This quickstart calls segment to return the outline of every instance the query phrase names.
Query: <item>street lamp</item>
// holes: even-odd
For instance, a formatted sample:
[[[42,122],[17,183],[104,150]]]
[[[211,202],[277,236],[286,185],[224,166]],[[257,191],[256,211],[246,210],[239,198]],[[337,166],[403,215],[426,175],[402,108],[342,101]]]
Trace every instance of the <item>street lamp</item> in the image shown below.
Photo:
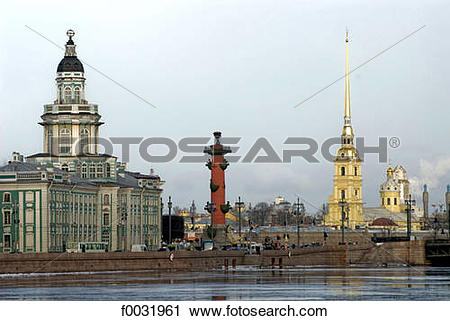
[[[341,201],[338,203],[341,208],[341,231],[342,235],[341,244],[345,244],[345,218],[346,220],[345,208],[346,208],[348,203],[344,200],[344,196],[343,195]]]
[[[12,226],[11,225],[12,243],[13,247],[11,253],[15,253],[19,252],[19,233],[20,235],[19,229],[19,225],[20,221],[19,216],[19,205],[17,201],[10,200],[12,201],[11,207],[10,218]]]
[[[171,196],[169,196],[168,205],[169,220],[168,227],[169,231],[168,240],[168,244],[171,244],[172,242],[172,228],[171,215],[172,205]]]
[[[238,202],[234,203],[236,204],[234,205],[238,207],[239,219],[239,227],[238,231],[239,235],[239,239],[241,239],[241,212],[243,205],[244,207],[244,202],[241,202],[241,198],[240,195],[238,198]]]
[[[192,230],[195,230],[195,220],[196,206],[194,200],[193,200],[190,208],[191,220],[192,226]]]
[[[409,198],[405,200],[406,205],[407,205],[406,209],[407,215],[407,236],[408,240],[410,240],[411,234],[411,215],[414,210],[413,208],[412,210],[412,206],[415,206],[416,202],[416,201],[411,199],[411,194],[409,194]]]
[[[296,204],[295,202],[294,205],[295,206],[296,206],[297,225],[297,247],[300,247],[300,215],[303,215],[305,208],[303,203],[300,203],[300,200],[298,196]]]

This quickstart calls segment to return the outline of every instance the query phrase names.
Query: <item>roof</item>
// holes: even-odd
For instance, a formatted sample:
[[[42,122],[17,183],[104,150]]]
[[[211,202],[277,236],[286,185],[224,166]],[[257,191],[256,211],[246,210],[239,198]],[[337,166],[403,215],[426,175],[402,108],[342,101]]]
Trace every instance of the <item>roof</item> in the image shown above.
[[[83,65],[79,59],[75,56],[65,56],[60,62],[57,68],[57,72],[84,72],[84,68]]]
[[[23,162],[9,161],[6,165],[0,166],[0,172],[21,172],[34,171],[38,171],[42,170],[41,166],[37,164]]]
[[[373,222],[368,225],[372,226],[399,226],[396,223],[391,220],[392,219],[381,217],[383,218],[378,218],[373,221]]]
[[[407,217],[406,218],[406,213],[402,212],[394,212],[390,211],[385,208],[381,207],[363,207],[363,216],[365,221],[368,222],[372,222],[378,218],[385,218],[390,219],[395,222],[396,221],[406,221]],[[412,214],[411,217],[412,221],[415,222],[419,221],[419,220],[416,215]]]

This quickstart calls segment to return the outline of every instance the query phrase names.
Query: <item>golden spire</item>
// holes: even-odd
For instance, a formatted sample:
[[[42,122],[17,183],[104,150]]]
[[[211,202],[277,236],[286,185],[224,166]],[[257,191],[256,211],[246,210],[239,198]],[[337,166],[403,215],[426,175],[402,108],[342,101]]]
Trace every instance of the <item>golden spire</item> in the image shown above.
[[[346,40],[345,38],[346,46],[346,58],[345,79],[345,115],[344,119],[345,121],[345,125],[349,125],[351,124],[350,103],[350,92],[349,71],[349,54],[348,41],[349,43],[348,34],[348,28],[346,31]]]

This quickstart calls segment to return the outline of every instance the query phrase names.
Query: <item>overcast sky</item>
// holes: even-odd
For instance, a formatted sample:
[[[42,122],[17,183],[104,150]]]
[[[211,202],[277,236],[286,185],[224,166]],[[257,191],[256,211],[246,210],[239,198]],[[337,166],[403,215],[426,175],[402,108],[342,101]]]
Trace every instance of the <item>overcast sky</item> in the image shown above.
[[[98,104],[103,122],[101,136],[169,137],[178,143],[180,138],[195,136],[210,137],[215,130],[221,130],[224,136],[242,137],[238,154],[244,156],[259,137],[266,137],[281,156],[285,138],[292,136],[311,137],[319,143],[340,134],[343,123],[344,101],[344,80],[339,81],[296,109],[292,107],[343,75],[345,63],[345,28],[350,30],[350,65],[354,68],[422,26],[427,26],[351,74],[351,98],[352,118],[355,134],[365,138],[368,145],[376,145],[379,136],[400,138],[402,144],[396,149],[388,149],[392,165],[403,164],[415,185],[429,183],[432,202],[442,201],[446,184],[450,183],[449,122],[449,58],[450,3],[446,1],[226,1],[129,1],[112,4],[101,1],[17,1],[2,1],[0,8],[0,162],[7,162],[13,150],[28,155],[42,151],[42,127],[38,125],[44,106],[55,99],[55,72],[64,53],[51,43],[29,30],[26,25],[36,30],[61,46],[67,41],[66,29],[74,29],[78,57],[158,107],[152,107],[85,65],[88,101]],[[319,208],[332,192],[333,165],[317,154],[321,162],[312,164],[298,158],[287,164],[231,164],[226,173],[227,200],[234,202],[240,194],[245,202],[271,201],[279,194],[292,201],[299,195]],[[166,182],[164,196],[172,195],[175,204],[183,207],[195,200],[199,209],[209,197],[209,170],[202,164],[179,164],[180,153],[171,163],[150,164],[139,157],[138,149],[134,146],[128,169],[148,173],[151,166]],[[377,206],[379,202],[378,188],[385,178],[386,164],[380,164],[376,156],[368,154],[363,165],[363,198],[367,206]],[[306,210],[316,212],[309,203]],[[120,156],[120,147],[113,152]]]

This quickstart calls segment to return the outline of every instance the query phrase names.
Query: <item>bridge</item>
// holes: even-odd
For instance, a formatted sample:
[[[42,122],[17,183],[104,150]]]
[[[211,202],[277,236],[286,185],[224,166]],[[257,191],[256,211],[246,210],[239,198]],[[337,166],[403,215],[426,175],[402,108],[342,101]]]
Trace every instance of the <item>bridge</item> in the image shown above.
[[[432,265],[441,266],[450,266],[450,240],[427,240],[425,247],[425,252],[426,258],[432,262]]]

